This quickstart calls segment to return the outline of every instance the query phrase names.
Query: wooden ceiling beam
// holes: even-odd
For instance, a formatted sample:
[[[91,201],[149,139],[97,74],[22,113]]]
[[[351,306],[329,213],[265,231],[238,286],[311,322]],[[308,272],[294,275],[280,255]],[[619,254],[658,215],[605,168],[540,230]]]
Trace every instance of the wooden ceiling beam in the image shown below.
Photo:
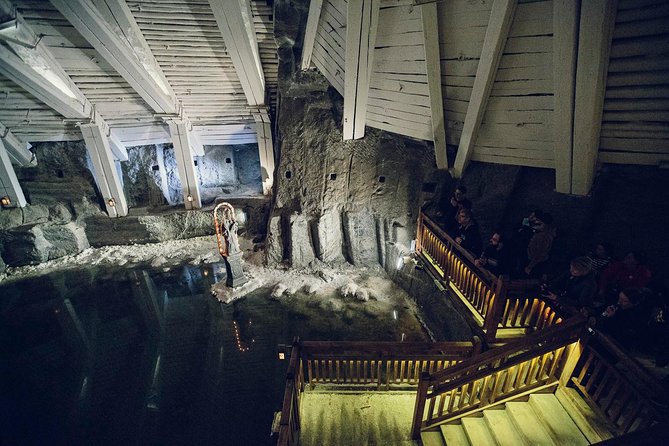
[[[0,0],[0,13],[6,16],[14,17],[17,24],[11,35],[16,42],[8,42],[9,49],[0,45],[0,72],[28,92],[66,118],[76,120],[80,123],[96,123],[105,129],[107,137],[111,136],[109,127],[102,117],[95,111],[93,106],[83,94],[44,44],[39,44],[40,40],[20,14],[16,13],[14,6],[8,0]],[[120,142],[113,139],[112,144],[115,156],[121,160],[127,160],[127,152]],[[32,42],[32,45],[25,45],[17,42]]]
[[[458,178],[462,176],[472,156],[475,142],[486,108],[487,102],[494,83],[497,70],[507,39],[518,0],[494,0],[477,70],[475,79],[467,109],[453,171],[455,177]]]
[[[177,114],[178,110],[176,100],[168,84],[164,85],[157,81],[147,67],[138,58],[137,49],[125,39],[121,38],[96,7],[88,0],[51,0],[51,2],[60,12],[93,47],[133,88],[156,113]],[[123,23],[123,18],[119,15],[119,22]],[[109,14],[113,13],[111,9],[106,9]]]
[[[130,85],[156,113],[168,115],[172,118],[178,118],[186,123],[188,131],[192,130],[189,119],[151,50],[125,0],[93,0],[92,4],[84,0],[53,0],[54,4],[59,10],[101,55]],[[192,151],[197,156],[204,156],[204,150],[196,134],[191,134],[188,139],[193,143]]]
[[[249,0],[208,0],[227,49],[239,78],[249,105],[254,106],[265,105],[266,97],[264,73],[262,68]]]

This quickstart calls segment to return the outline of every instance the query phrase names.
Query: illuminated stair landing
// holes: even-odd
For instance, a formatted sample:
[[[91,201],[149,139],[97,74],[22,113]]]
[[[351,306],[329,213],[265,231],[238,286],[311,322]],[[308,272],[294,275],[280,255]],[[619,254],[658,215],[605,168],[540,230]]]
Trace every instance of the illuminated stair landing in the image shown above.
[[[497,446],[536,445],[540,446],[563,445],[577,446],[595,443],[611,438],[611,433],[580,397],[574,389],[561,387],[556,394],[532,394],[526,402],[519,401],[509,402],[497,408],[484,410],[482,413],[462,418],[458,421],[440,426],[439,430],[426,431],[421,434],[423,446]]]

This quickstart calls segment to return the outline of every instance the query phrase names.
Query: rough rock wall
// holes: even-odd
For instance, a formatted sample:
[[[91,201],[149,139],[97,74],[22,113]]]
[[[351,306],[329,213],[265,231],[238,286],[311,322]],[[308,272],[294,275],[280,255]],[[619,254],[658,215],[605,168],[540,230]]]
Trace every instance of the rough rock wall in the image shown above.
[[[386,240],[408,247],[415,234],[415,224],[419,207],[430,194],[423,192],[425,183],[435,182],[436,170],[433,149],[425,143],[411,140],[368,128],[363,139],[343,142],[341,128],[342,98],[327,87],[325,79],[317,72],[302,72],[296,74],[291,84],[282,91],[279,119],[281,154],[276,174],[276,197],[269,224],[267,260],[270,265],[286,260],[294,267],[306,266],[316,259],[328,262],[346,261],[358,265],[376,265],[384,263]]]
[[[121,163],[124,187],[129,207],[156,207],[167,204],[172,205],[183,203],[182,184],[178,174],[174,149],[169,145],[132,147],[128,149],[129,161]],[[205,156],[195,158],[196,170],[199,180],[202,203],[210,203],[227,195],[246,196],[257,195],[262,193],[258,148],[254,143],[244,145],[218,146],[205,146]]]

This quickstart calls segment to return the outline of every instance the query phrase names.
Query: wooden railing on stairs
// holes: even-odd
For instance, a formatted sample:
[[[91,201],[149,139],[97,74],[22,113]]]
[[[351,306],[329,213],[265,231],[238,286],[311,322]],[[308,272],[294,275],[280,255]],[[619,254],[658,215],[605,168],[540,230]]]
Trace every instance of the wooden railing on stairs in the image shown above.
[[[553,326],[522,339],[513,341],[502,347],[495,348],[443,371],[432,374],[426,372],[422,374],[419,382],[412,428],[412,438],[418,439],[422,430],[466,415],[540,389],[556,385],[562,375],[566,373],[570,376],[578,358],[577,343],[585,328],[585,318],[575,316],[564,323]]]
[[[660,401],[665,392],[651,375],[613,340],[604,334],[593,332],[592,337],[586,345],[581,359],[571,380],[574,386],[584,395],[590,406],[597,409],[601,416],[609,421],[612,429],[619,435],[648,427],[667,418],[666,409]]]
[[[407,342],[302,342],[298,340],[293,342],[285,388],[277,446],[294,446],[298,440],[300,424],[300,403],[302,392],[316,386],[326,386],[339,389],[362,388],[372,390],[417,389],[421,373],[437,373],[455,365],[480,353],[482,343],[477,337],[470,342],[445,342],[429,343]]]
[[[419,215],[416,244],[416,251],[423,258],[428,269],[436,278],[447,283],[449,288],[460,298],[462,304],[478,326],[488,342],[493,342],[503,337],[526,334],[560,323],[565,317],[553,304],[542,299],[539,295],[539,282],[532,280],[510,280],[502,276],[496,276],[486,269],[476,266],[472,254],[458,244],[429,217],[421,211]]]

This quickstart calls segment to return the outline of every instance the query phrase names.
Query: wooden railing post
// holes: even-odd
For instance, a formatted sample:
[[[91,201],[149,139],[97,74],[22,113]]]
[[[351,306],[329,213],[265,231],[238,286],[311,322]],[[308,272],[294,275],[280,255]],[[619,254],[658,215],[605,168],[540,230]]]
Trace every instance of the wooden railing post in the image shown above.
[[[507,287],[506,282],[502,276],[499,276],[497,280],[493,298],[489,308],[486,313],[486,317],[484,323],[484,330],[488,342],[493,342],[496,338],[497,329],[501,321],[501,317],[507,300]]]
[[[417,228],[416,243],[416,252],[419,253],[422,251],[423,226],[423,212],[421,208],[418,214]]]
[[[427,396],[428,389],[431,384],[431,376],[427,371],[422,371],[420,377],[416,396],[416,400],[412,425],[412,430],[411,435],[413,440],[418,440],[420,437],[422,422]]]

